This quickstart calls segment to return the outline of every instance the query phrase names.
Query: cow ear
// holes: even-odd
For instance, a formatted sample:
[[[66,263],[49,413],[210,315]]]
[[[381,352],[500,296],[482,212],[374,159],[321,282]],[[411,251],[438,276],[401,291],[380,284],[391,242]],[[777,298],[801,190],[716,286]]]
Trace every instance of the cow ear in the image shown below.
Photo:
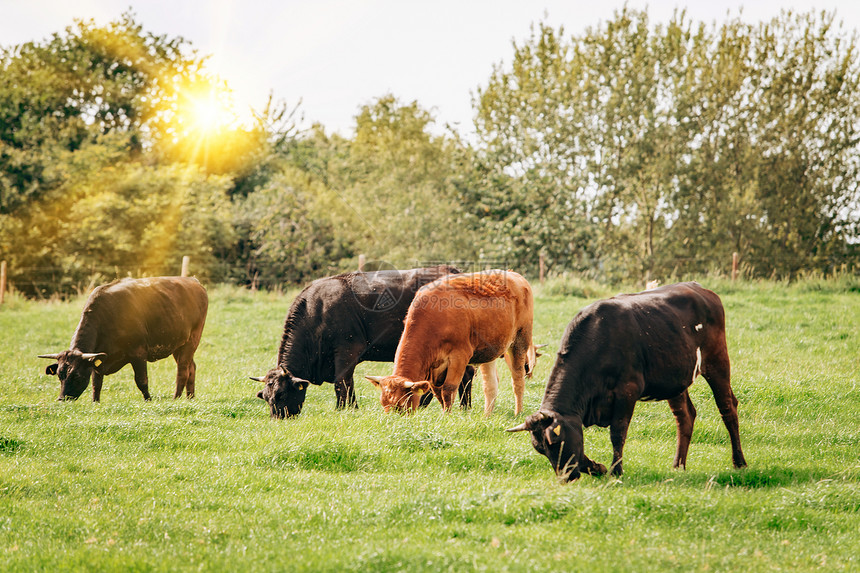
[[[548,444],[553,444],[557,443],[561,441],[562,428],[560,423],[555,420],[545,429],[544,434],[546,440]]]
[[[420,381],[414,383],[411,388],[413,396],[420,396],[431,391],[430,381]]]
[[[49,365],[46,369],[45,373],[48,375],[53,376],[57,374],[58,370],[58,363],[54,363],[54,364]]]
[[[295,389],[300,390],[298,391],[303,391],[307,388],[310,383],[306,380],[294,377],[292,379],[292,383]]]
[[[261,390],[257,393],[257,397],[260,399],[266,400],[265,399]]]

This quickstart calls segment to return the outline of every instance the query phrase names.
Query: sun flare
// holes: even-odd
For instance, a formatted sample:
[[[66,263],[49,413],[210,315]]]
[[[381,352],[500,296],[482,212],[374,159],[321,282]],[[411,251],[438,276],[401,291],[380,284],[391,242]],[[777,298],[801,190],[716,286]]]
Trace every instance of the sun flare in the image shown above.
[[[190,130],[202,136],[211,136],[225,129],[236,127],[238,119],[230,92],[226,90],[209,89],[205,91],[187,94],[183,121]]]
[[[214,173],[230,172],[243,162],[261,145],[261,140],[255,124],[240,114],[233,93],[227,86],[208,82],[201,82],[197,84],[191,84],[182,89],[176,104],[172,125],[173,140],[171,150],[176,159],[203,166],[208,171]]]

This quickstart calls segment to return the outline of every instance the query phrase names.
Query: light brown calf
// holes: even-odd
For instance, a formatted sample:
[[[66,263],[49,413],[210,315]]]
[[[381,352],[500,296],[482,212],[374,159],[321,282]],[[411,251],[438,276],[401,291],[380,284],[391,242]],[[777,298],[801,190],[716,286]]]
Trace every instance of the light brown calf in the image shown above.
[[[452,406],[459,383],[468,364],[479,364],[482,372],[485,401],[485,414],[489,415],[494,407],[498,384],[495,361],[503,355],[512,373],[516,414],[522,412],[525,374],[534,370],[536,355],[532,340],[533,298],[530,284],[520,275],[511,271],[492,270],[478,273],[447,276],[426,285],[418,291],[408,311],[402,336],[395,355],[394,374],[386,377],[366,377],[381,390],[381,402],[384,409],[416,410],[422,394],[432,391],[448,412]]]

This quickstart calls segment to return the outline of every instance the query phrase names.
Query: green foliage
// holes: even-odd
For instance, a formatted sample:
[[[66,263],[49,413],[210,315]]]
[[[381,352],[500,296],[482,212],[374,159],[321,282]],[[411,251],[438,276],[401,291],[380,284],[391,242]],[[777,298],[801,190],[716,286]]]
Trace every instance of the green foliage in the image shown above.
[[[62,171],[52,168],[56,162],[64,160],[64,152],[75,152],[85,145],[97,143],[101,136],[123,134],[122,138],[113,137],[130,157],[166,136],[169,120],[176,115],[176,88],[199,71],[201,60],[183,55],[188,45],[180,39],[172,40],[146,33],[129,12],[118,21],[101,28],[92,22],[80,21],[43,43],[28,43],[0,51],[0,214],[10,213],[67,181]]]
[[[586,294],[565,282],[566,272],[606,282],[640,282],[644,279],[726,274],[733,251],[740,253],[743,276],[797,279],[808,273],[856,272],[860,241],[860,99],[860,65],[856,36],[835,23],[833,15],[783,13],[771,21],[748,25],[738,17],[709,25],[694,23],[681,11],[667,22],[652,24],[646,12],[624,8],[607,21],[574,37],[538,22],[528,38],[515,44],[510,66],[497,65],[475,96],[477,143],[471,144],[436,124],[431,111],[386,94],[359,108],[352,136],[327,135],[321,125],[299,132],[297,109],[271,99],[253,121],[239,122],[229,107],[229,89],[183,39],[149,34],[130,12],[104,27],[83,20],[43,42],[5,48],[0,53],[0,259],[8,260],[13,287],[28,295],[67,294],[118,275],[174,272],[182,255],[191,255],[195,275],[243,284],[277,287],[355,268],[360,253],[377,266],[407,267],[430,262],[464,262],[467,269],[504,265],[534,277],[540,254],[561,282],[546,287],[561,294]]]
[[[330,183],[346,206],[355,214],[356,223],[351,240],[358,252],[400,266],[429,261],[466,259],[474,260],[476,253],[473,234],[461,222],[464,217],[456,184],[458,161],[467,151],[453,134],[436,136],[431,133],[432,116],[415,102],[402,104],[389,94],[363,107],[356,117],[355,138],[348,143],[348,150],[341,161],[329,166],[333,174]]]
[[[204,174],[194,167],[171,166],[158,168],[134,163],[119,163],[113,168],[109,155],[102,158],[106,164],[81,178],[71,188],[61,187],[31,206],[23,217],[0,216],[0,251],[8,261],[10,280],[20,290],[30,295],[57,292],[68,294],[128,273],[135,275],[177,274],[182,257],[188,255],[194,258],[195,273],[202,279],[219,279],[215,249],[225,249],[232,244],[232,215],[227,192],[229,180]],[[76,153],[76,161],[87,159],[97,160],[96,153]]]
[[[284,316],[293,296],[211,286],[209,318],[197,356],[198,396],[192,401],[171,399],[175,366],[169,359],[149,365],[153,402],[143,403],[129,367],[105,379],[101,405],[92,404],[86,395],[76,402],[56,402],[57,380],[43,374],[45,361],[34,356],[66,346],[79,317],[83,297],[64,302],[23,301],[0,310],[0,476],[0,546],[5,571],[54,569],[311,571],[566,570],[605,569],[631,571],[702,570],[856,570],[860,484],[856,339],[860,336],[860,302],[849,285],[810,278],[795,282],[707,282],[721,294],[726,308],[734,388],[739,400],[741,437],[750,467],[732,471],[727,435],[707,384],[700,378],[690,389],[698,413],[686,472],[671,470],[676,425],[665,403],[638,403],[629,432],[622,479],[583,477],[573,484],[558,484],[546,459],[535,452],[526,436],[503,431],[523,420],[514,416],[509,374],[500,362],[500,391],[495,414],[484,419],[477,380],[474,411],[444,415],[436,403],[412,416],[384,415],[376,391],[361,375],[390,373],[390,364],[363,363],[356,378],[359,410],[336,412],[333,386],[311,387],[303,414],[295,420],[272,421],[249,375],[260,375],[273,365]],[[565,325],[589,299],[537,295],[535,331],[549,344],[525,390],[526,412],[537,410]],[[589,455],[604,464],[612,455],[608,429],[589,428],[584,438]]]
[[[479,223],[507,238],[507,248],[521,265],[529,264],[541,250],[557,269],[600,267],[603,277],[644,276],[709,271],[716,261],[728,261],[736,250],[753,273],[792,276],[801,268],[831,270],[843,262],[856,260],[858,180],[858,145],[860,66],[855,38],[835,25],[833,16],[784,13],[770,22],[750,25],[733,18],[718,26],[694,25],[680,12],[668,24],[650,25],[646,12],[624,9],[603,25],[571,38],[541,23],[515,51],[511,68],[497,67],[476,100],[482,187],[473,197],[474,208],[485,213]]]
[[[94,283],[129,274],[177,274],[181,256],[192,256],[195,274],[205,279],[231,277],[221,263],[222,257],[235,249],[234,211],[228,196],[259,174],[273,150],[289,132],[283,111],[270,105],[251,128],[220,124],[210,127],[195,120],[196,106],[218,96],[218,80],[207,75],[200,60],[183,40],[147,34],[130,13],[103,28],[83,20],[41,44],[29,43],[2,51],[0,74],[0,258],[9,261],[10,282],[27,295],[76,292]]]
[[[458,162],[469,153],[453,135],[435,136],[431,133],[432,115],[414,103],[404,105],[391,96],[384,96],[362,108],[356,118],[356,131],[353,139],[327,134],[319,125],[277,146],[277,159],[268,162],[255,178],[255,187],[243,196],[233,196],[237,214],[235,222],[240,239],[227,258],[240,282],[275,286],[284,282],[303,282],[347,268],[355,269],[357,254],[362,253],[377,265],[406,267],[432,261],[476,259],[475,236],[461,221],[464,217],[458,196]]]
[[[350,246],[335,226],[338,221],[336,213],[325,209],[332,193],[307,173],[286,166],[279,174],[271,176],[267,182],[245,198],[233,200],[237,215],[233,223],[243,236],[239,243],[245,251],[233,253],[234,262],[240,262],[243,275],[236,278],[265,286],[274,286],[286,282],[306,282],[337,270],[336,262],[352,256]]]
[[[544,284],[538,284],[532,285],[536,292],[546,297],[555,296],[573,297],[584,298],[597,298],[610,296],[613,294],[611,290],[606,288],[606,286],[593,280],[585,279],[572,273],[564,273],[548,278]]]

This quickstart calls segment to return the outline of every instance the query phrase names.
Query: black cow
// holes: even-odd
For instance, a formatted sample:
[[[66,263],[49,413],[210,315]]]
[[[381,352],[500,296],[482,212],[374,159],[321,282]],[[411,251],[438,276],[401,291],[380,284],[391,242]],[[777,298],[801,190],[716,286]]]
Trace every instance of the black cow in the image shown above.
[[[78,398],[87,387],[92,375],[94,403],[99,401],[104,376],[116,372],[130,362],[134,370],[135,381],[145,400],[151,400],[148,388],[147,364],[173,355],[177,365],[175,398],[181,397],[184,388],[189,399],[194,396],[196,367],[193,357],[200,340],[208,309],[208,296],[201,284],[194,278],[171,277],[138,279],[125,278],[96,288],[87,300],[69,349],[60,353],[38,356],[58,361],[45,369],[48,375],[58,375],[61,383],[60,400]]]
[[[724,309],[718,296],[693,281],[599,301],[581,310],[567,327],[538,412],[529,416],[524,423],[507,431],[530,431],[533,447],[549,459],[557,474],[566,481],[577,479],[581,472],[603,475],[606,467],[589,459],[584,453],[583,426],[609,426],[613,452],[612,474],[622,475],[622,452],[629,424],[637,401],[667,400],[677,421],[677,447],[673,467],[684,468],[696,413],[687,390],[700,373],[707,379],[730,437],[734,467],[746,466],[740,443],[736,400],[730,384],[730,365],[726,342]]]
[[[288,312],[278,354],[278,366],[268,372],[264,378],[251,378],[267,385],[256,395],[269,403],[272,417],[279,418],[298,415],[301,411],[309,384],[334,383],[338,408],[356,407],[353,376],[356,366],[362,361],[393,361],[409,306],[419,288],[445,275],[460,272],[455,267],[443,266],[406,270],[386,270],[366,273],[353,272],[316,280],[304,289],[293,302]],[[466,375],[461,386],[461,404],[466,407],[470,397],[472,368]],[[427,394],[426,401],[432,400],[432,394]]]

